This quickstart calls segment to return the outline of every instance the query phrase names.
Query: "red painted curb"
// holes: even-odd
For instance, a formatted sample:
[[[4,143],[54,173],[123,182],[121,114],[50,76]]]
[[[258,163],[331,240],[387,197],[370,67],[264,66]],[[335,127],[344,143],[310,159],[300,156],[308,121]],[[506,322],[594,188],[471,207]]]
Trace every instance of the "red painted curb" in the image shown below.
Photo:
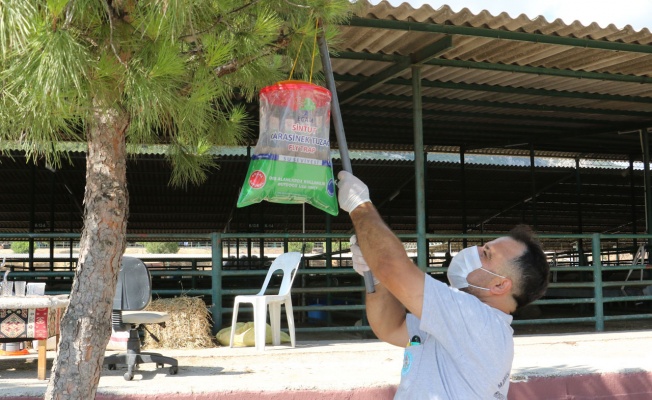
[[[652,399],[652,372],[633,372],[631,373],[613,373],[551,377],[531,378],[526,382],[511,382],[507,400],[636,400],[647,400]]]
[[[633,372],[631,373],[613,373],[530,378],[526,381],[510,383],[508,400],[647,400],[652,399],[652,372]],[[169,393],[124,395],[112,395],[98,393],[95,400],[239,400],[246,399],[269,400],[392,400],[396,391],[395,385],[376,388],[358,388],[345,391],[330,391],[304,390],[275,392],[245,391],[198,393],[191,394]],[[2,400],[41,400],[41,397],[25,396],[2,397]]]
[[[245,399],[268,400],[392,400],[396,391],[396,387],[391,386],[376,388],[358,388],[347,391],[313,391],[309,390],[273,392],[247,391],[221,392],[182,394],[177,393],[124,395],[115,395],[97,394],[94,400],[241,400]],[[35,397],[31,396],[25,397],[2,397],[2,400],[42,400],[42,397]]]
[[[294,391],[270,392],[241,391],[212,393],[176,394],[136,395],[119,396],[98,394],[95,400],[173,400],[233,400],[252,399],[263,400],[392,400],[396,391],[396,387],[389,386],[380,388],[359,388],[348,391],[312,391],[308,390]]]

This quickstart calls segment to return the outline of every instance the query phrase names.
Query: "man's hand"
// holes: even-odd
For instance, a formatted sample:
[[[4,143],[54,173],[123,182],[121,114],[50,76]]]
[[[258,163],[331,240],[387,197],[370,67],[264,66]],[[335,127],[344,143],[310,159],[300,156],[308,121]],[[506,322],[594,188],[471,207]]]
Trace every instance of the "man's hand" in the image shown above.
[[[366,202],[370,202],[368,187],[363,182],[347,171],[341,170],[338,175],[338,196],[339,206],[345,211],[350,212],[360,205]]]
[[[357,238],[355,234],[350,238],[350,242],[351,246],[350,249],[352,253],[352,257],[353,267],[356,272],[362,276],[364,276],[367,271],[371,272],[363,256],[360,248],[357,243]],[[372,274],[374,285],[377,285],[379,282]]]

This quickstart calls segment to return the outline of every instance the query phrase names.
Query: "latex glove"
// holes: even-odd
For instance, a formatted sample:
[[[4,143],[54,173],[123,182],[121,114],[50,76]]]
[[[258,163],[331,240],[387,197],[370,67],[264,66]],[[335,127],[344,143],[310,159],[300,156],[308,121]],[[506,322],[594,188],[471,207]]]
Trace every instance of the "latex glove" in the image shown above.
[[[354,269],[359,275],[364,276],[365,272],[370,271],[370,270],[363,256],[360,248],[357,242],[357,238],[355,234],[350,238],[350,242],[351,246],[350,249],[352,253],[352,260]],[[377,285],[379,282],[372,274],[374,285]]]
[[[343,170],[338,173],[338,196],[339,206],[345,211],[350,212],[352,211],[361,204],[366,202],[370,202],[368,187],[360,180],[349,172]]]

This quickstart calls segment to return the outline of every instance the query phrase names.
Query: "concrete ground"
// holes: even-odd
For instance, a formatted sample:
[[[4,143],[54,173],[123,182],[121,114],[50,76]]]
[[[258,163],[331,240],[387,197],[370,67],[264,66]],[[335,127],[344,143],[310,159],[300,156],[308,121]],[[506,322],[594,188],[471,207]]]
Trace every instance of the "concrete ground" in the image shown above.
[[[115,371],[103,370],[97,393],[97,399],[173,399],[184,400],[223,399],[321,399],[376,400],[391,399],[399,382],[403,350],[375,340],[348,339],[335,341],[298,341],[295,349],[285,346],[269,347],[260,354],[253,348],[235,348],[221,347],[197,350],[159,350],[160,353],[179,358],[179,374],[168,376],[168,368],[158,369],[152,364],[142,364],[133,381],[125,381],[123,377],[125,370],[119,366]],[[573,400],[588,399],[640,400],[652,398],[652,330],[605,333],[517,336],[509,400],[555,399]],[[42,398],[48,382],[36,380],[36,354],[25,356],[0,357],[0,400],[17,399],[26,400]],[[55,353],[48,352],[48,369]]]

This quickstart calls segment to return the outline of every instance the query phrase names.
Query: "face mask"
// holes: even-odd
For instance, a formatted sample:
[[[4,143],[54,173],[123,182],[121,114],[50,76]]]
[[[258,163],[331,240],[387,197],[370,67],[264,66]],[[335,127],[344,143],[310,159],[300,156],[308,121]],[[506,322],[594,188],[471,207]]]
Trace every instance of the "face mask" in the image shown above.
[[[477,246],[473,246],[464,249],[454,256],[450,264],[447,274],[451,286],[460,289],[468,287],[472,287],[483,290],[488,290],[490,289],[469,284],[467,278],[470,273],[477,269],[481,269],[490,274],[503,278],[503,276],[494,273],[483,268],[481,262]]]

